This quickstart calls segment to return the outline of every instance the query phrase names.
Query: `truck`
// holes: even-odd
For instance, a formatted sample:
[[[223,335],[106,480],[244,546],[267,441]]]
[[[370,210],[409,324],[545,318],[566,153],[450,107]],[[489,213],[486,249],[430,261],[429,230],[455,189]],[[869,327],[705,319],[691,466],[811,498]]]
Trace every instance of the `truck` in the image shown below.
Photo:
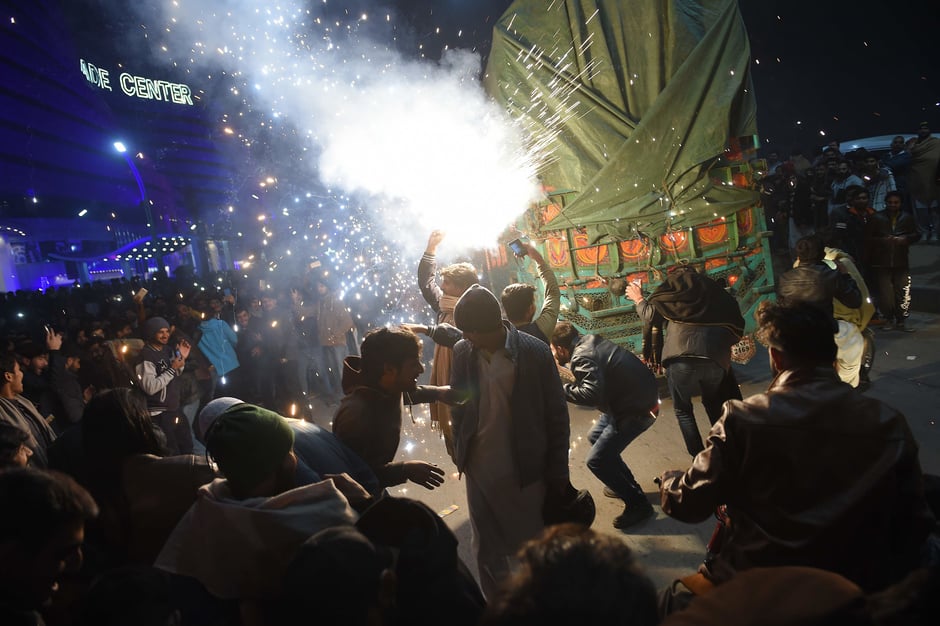
[[[735,349],[736,361],[745,362],[755,351],[751,336],[756,306],[774,293],[773,262],[757,183],[760,176],[755,97],[750,75],[749,43],[736,0],[676,0],[667,4],[594,0],[516,0],[498,20],[484,77],[485,90],[523,128],[531,150],[542,155],[540,174],[544,200],[532,205],[505,236],[506,240],[522,235],[536,245],[562,284],[562,317],[583,333],[599,333],[637,353],[643,352],[643,324],[624,292],[627,282],[639,280],[647,292],[654,290],[672,266],[691,265],[722,283],[736,297],[748,326],[744,340]],[[532,261],[515,258],[504,246],[486,256],[487,269],[494,287],[513,282],[538,283]]]

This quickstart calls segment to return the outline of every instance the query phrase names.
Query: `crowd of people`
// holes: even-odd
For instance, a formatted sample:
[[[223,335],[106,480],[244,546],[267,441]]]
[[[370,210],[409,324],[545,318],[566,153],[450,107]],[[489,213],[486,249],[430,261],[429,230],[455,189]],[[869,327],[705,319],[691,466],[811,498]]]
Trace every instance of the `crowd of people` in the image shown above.
[[[567,623],[658,624],[761,623],[769,611],[782,617],[778,623],[927,624],[936,616],[939,553],[935,518],[912,434],[900,412],[861,393],[859,360],[843,335],[861,319],[866,270],[876,224],[889,224],[893,249],[902,248],[905,196],[889,189],[882,195],[845,185],[844,207],[836,190],[851,174],[826,198],[826,215],[844,238],[827,242],[789,206],[797,267],[781,276],[778,303],[764,303],[757,312],[758,338],[768,349],[774,378],[767,392],[743,399],[729,357],[746,326],[734,297],[700,268],[679,265],[649,294],[634,282],[623,288],[644,324],[664,331],[661,359],[680,431],[692,462],[686,470],[667,470],[659,477],[661,510],[680,521],[700,522],[719,512],[720,523],[703,567],[658,594],[622,540],[590,530],[595,514],[592,495],[571,485],[569,402],[598,410],[586,466],[625,508],[612,524],[624,533],[649,522],[655,510],[624,459],[624,451],[654,423],[660,413],[657,380],[649,364],[601,335],[585,334],[559,318],[560,288],[545,260],[531,243],[521,249],[542,289],[517,282],[496,295],[478,283],[478,270],[467,262],[437,268],[436,251],[445,234],[435,230],[417,267],[417,286],[430,307],[435,323],[373,328],[361,340],[351,314],[323,275],[310,273],[291,285],[253,292],[224,275],[207,290],[165,278],[4,295],[4,349],[0,361],[0,620],[5,624],[432,624],[504,624]],[[473,574],[457,555],[457,539],[441,518],[419,500],[391,496],[388,488],[408,482],[433,490],[443,484],[448,469],[426,461],[398,459],[405,405],[430,403],[432,422],[465,487],[477,571]],[[884,212],[872,208],[859,249],[845,245],[863,195],[884,200]],[[418,384],[424,368],[421,334],[436,343],[429,384]],[[700,395],[712,429],[702,438],[691,406]],[[331,431],[310,421],[312,410],[328,412]]]
[[[916,135],[907,140],[902,136],[893,137],[889,151],[879,154],[861,148],[842,154],[839,142],[833,141],[810,161],[797,149],[784,162],[775,151],[768,155],[766,174],[762,181],[763,204],[773,231],[775,250],[788,252],[793,260],[797,259],[797,241],[817,233],[827,247],[841,250],[851,257],[864,279],[876,305],[875,322],[887,330],[911,331],[906,325],[911,303],[911,279],[909,269],[909,247],[918,242],[936,242],[940,236],[940,140],[933,137],[928,122],[922,122]]]

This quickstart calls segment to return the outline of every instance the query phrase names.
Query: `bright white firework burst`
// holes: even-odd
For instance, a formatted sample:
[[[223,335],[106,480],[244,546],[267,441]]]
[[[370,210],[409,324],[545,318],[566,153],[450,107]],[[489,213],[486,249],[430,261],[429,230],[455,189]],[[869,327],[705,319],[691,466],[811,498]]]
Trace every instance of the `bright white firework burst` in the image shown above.
[[[291,0],[275,5],[255,0],[219,4],[195,0],[176,0],[167,4],[168,27],[162,31],[163,46],[178,63],[180,49],[193,66],[223,63],[229,73],[242,79],[244,97],[267,103],[273,121],[285,119],[304,132],[320,153],[316,174],[324,184],[366,196],[366,210],[403,254],[419,253],[429,230],[438,228],[449,231],[448,243],[455,247],[485,247],[495,245],[497,235],[538,197],[536,174],[539,158],[525,147],[519,131],[499,107],[487,99],[478,80],[480,57],[468,51],[449,51],[440,63],[405,60],[384,41],[396,36],[390,19],[369,21],[367,14],[346,15],[340,20],[324,7]]]

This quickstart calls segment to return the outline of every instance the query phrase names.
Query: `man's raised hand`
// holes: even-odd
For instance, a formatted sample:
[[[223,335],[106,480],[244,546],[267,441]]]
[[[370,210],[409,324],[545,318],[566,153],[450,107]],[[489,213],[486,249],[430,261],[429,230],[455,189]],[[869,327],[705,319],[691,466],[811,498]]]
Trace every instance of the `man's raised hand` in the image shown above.
[[[56,351],[60,350],[63,342],[63,335],[57,333],[51,328],[47,326],[46,329],[46,346],[49,351]]]

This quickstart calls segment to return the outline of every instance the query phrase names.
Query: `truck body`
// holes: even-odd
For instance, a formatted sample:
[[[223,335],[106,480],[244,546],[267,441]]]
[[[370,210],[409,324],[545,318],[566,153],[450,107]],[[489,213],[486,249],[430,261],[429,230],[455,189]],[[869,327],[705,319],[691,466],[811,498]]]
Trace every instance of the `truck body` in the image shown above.
[[[541,180],[546,197],[521,216],[506,239],[522,234],[536,244],[562,284],[562,317],[586,333],[598,333],[640,353],[644,327],[623,291],[628,281],[641,280],[647,293],[656,287],[670,267],[687,263],[723,282],[738,301],[751,330],[754,308],[775,290],[767,228],[754,178],[759,175],[754,95],[749,72],[749,44],[736,0],[675,0],[665,3],[588,0],[517,0],[497,22],[484,82],[488,92],[524,130],[531,149],[542,156]],[[533,264],[501,250],[486,259],[494,288],[513,282],[538,283]]]

